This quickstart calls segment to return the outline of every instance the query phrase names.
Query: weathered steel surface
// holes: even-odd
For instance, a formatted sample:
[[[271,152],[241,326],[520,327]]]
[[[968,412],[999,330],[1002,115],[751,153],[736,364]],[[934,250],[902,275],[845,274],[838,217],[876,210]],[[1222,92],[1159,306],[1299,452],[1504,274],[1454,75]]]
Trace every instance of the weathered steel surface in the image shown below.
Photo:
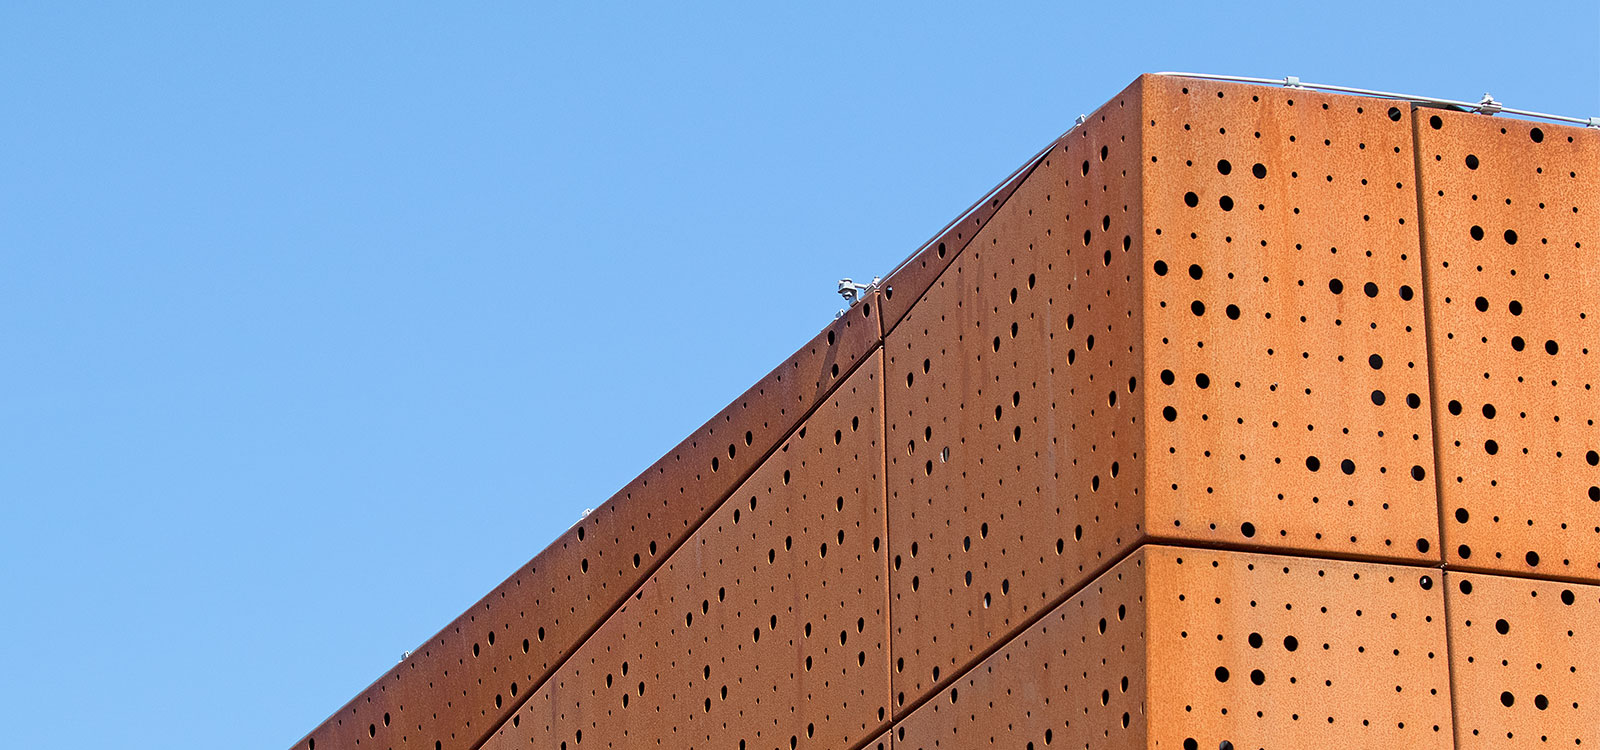
[[[1148,721],[1152,748],[1238,748],[1448,748],[1453,744],[1442,583],[1437,569],[1261,554],[1150,546],[1147,550]]]
[[[1448,564],[1454,566],[1600,581],[1600,400],[1600,206],[1600,131],[1418,108],[1415,119],[1434,382],[1436,386],[1435,415]]]
[[[1147,386],[1140,381],[1139,264],[1140,208],[1138,148],[1139,97],[1136,83],[1061,140],[885,340],[887,443],[895,709],[898,715],[1110,563],[1140,535],[1140,403]]]
[[[1600,582],[1600,398],[1594,391],[1600,333],[1600,132],[1430,110],[1369,98],[1144,76],[1051,146],[807,346],[301,742],[298,748],[712,747],[757,750],[1007,747],[1387,747],[1572,746],[1600,741],[1600,587],[1491,574]]]
[[[847,747],[884,729],[888,720],[889,664],[881,405],[881,356],[875,353],[732,495],[484,746],[488,748],[556,747],[811,748]]]
[[[439,750],[476,747],[698,525],[879,342],[876,294],[851,310],[610,499],[296,744],[296,748],[343,748],[361,746]]]
[[[1150,78],[1145,95],[1144,317],[1146,326],[1147,529],[1157,537],[1377,558],[1440,560],[1438,518],[1433,471],[1426,348],[1410,127],[1400,104],[1365,98],[1177,78]]]
[[[991,195],[972,209],[969,215],[959,218],[887,278],[882,284],[883,308],[881,315],[884,333],[891,331],[956,257],[997,212],[1033,170],[1029,165],[1023,165],[1009,178],[994,189]]]
[[[1146,665],[1145,600],[1146,578],[1145,547],[1118,563],[902,720],[893,729],[894,745],[898,750],[989,747],[1146,748]]]
[[[1073,748],[1362,747],[1449,748],[1453,742],[1442,585],[1437,569],[1148,545],[1140,548],[897,723],[894,734],[896,748],[1057,746]]]
[[[1457,744],[1460,749],[1509,748],[1590,747],[1600,741],[1600,587],[1451,571],[1445,575]]]

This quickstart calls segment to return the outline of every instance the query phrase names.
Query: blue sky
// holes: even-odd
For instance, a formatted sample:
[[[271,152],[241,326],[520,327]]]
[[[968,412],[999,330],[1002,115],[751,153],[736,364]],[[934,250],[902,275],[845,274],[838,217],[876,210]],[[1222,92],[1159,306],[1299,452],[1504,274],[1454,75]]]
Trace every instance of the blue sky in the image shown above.
[[[1030,5],[995,11],[980,4],[607,7],[294,3],[8,4],[0,12],[0,664],[0,712],[11,747],[287,747],[815,333],[839,307],[836,279],[880,275],[1061,131],[1145,71],[1176,69],[1337,83],[1474,100],[1488,90],[1511,107],[1600,116],[1600,11],[1592,1],[1517,7],[1504,3]]]

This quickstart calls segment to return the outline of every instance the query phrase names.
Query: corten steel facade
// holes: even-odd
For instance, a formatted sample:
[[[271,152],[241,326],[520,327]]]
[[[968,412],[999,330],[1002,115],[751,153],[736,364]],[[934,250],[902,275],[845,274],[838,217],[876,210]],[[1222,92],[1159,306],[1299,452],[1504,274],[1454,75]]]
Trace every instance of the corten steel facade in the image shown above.
[[[1600,741],[1600,354],[1600,131],[1314,92],[1146,75],[1058,140],[791,358],[300,742],[296,749],[375,748],[1046,748],[1576,747]]]

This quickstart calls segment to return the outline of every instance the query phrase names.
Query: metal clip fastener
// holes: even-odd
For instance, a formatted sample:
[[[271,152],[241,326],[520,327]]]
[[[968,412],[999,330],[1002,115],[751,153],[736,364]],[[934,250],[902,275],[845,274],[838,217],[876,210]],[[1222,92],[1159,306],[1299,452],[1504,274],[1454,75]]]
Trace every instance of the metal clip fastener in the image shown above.
[[[875,288],[881,280],[876,276],[870,284],[862,284],[854,282],[849,278],[841,279],[838,283],[838,292],[846,301],[848,306],[852,307],[860,301],[861,296]]]
[[[1491,94],[1485,93],[1483,97],[1473,110],[1480,114],[1493,115],[1497,114],[1504,109],[1503,105],[1494,99]]]
[[[1301,79],[1297,76],[1286,76],[1283,85],[1289,88],[1302,88]]]

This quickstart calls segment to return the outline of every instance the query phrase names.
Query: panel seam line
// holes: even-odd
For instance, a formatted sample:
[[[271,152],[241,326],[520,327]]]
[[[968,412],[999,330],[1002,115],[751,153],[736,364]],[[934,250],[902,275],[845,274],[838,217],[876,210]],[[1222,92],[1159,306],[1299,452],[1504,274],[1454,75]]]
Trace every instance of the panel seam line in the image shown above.
[[[694,536],[739,489],[828,401],[839,388],[882,348],[882,338],[878,337],[863,353],[852,366],[838,377],[795,422],[766,452],[732,483],[732,488],[715,502],[704,515],[673,544],[624,596],[620,598],[575,641],[569,652],[563,653],[547,674],[528,687],[521,700],[481,738],[470,745],[471,750],[479,750],[486,744],[580,651],[583,646],[653,579],[654,575],[690,538]]]

